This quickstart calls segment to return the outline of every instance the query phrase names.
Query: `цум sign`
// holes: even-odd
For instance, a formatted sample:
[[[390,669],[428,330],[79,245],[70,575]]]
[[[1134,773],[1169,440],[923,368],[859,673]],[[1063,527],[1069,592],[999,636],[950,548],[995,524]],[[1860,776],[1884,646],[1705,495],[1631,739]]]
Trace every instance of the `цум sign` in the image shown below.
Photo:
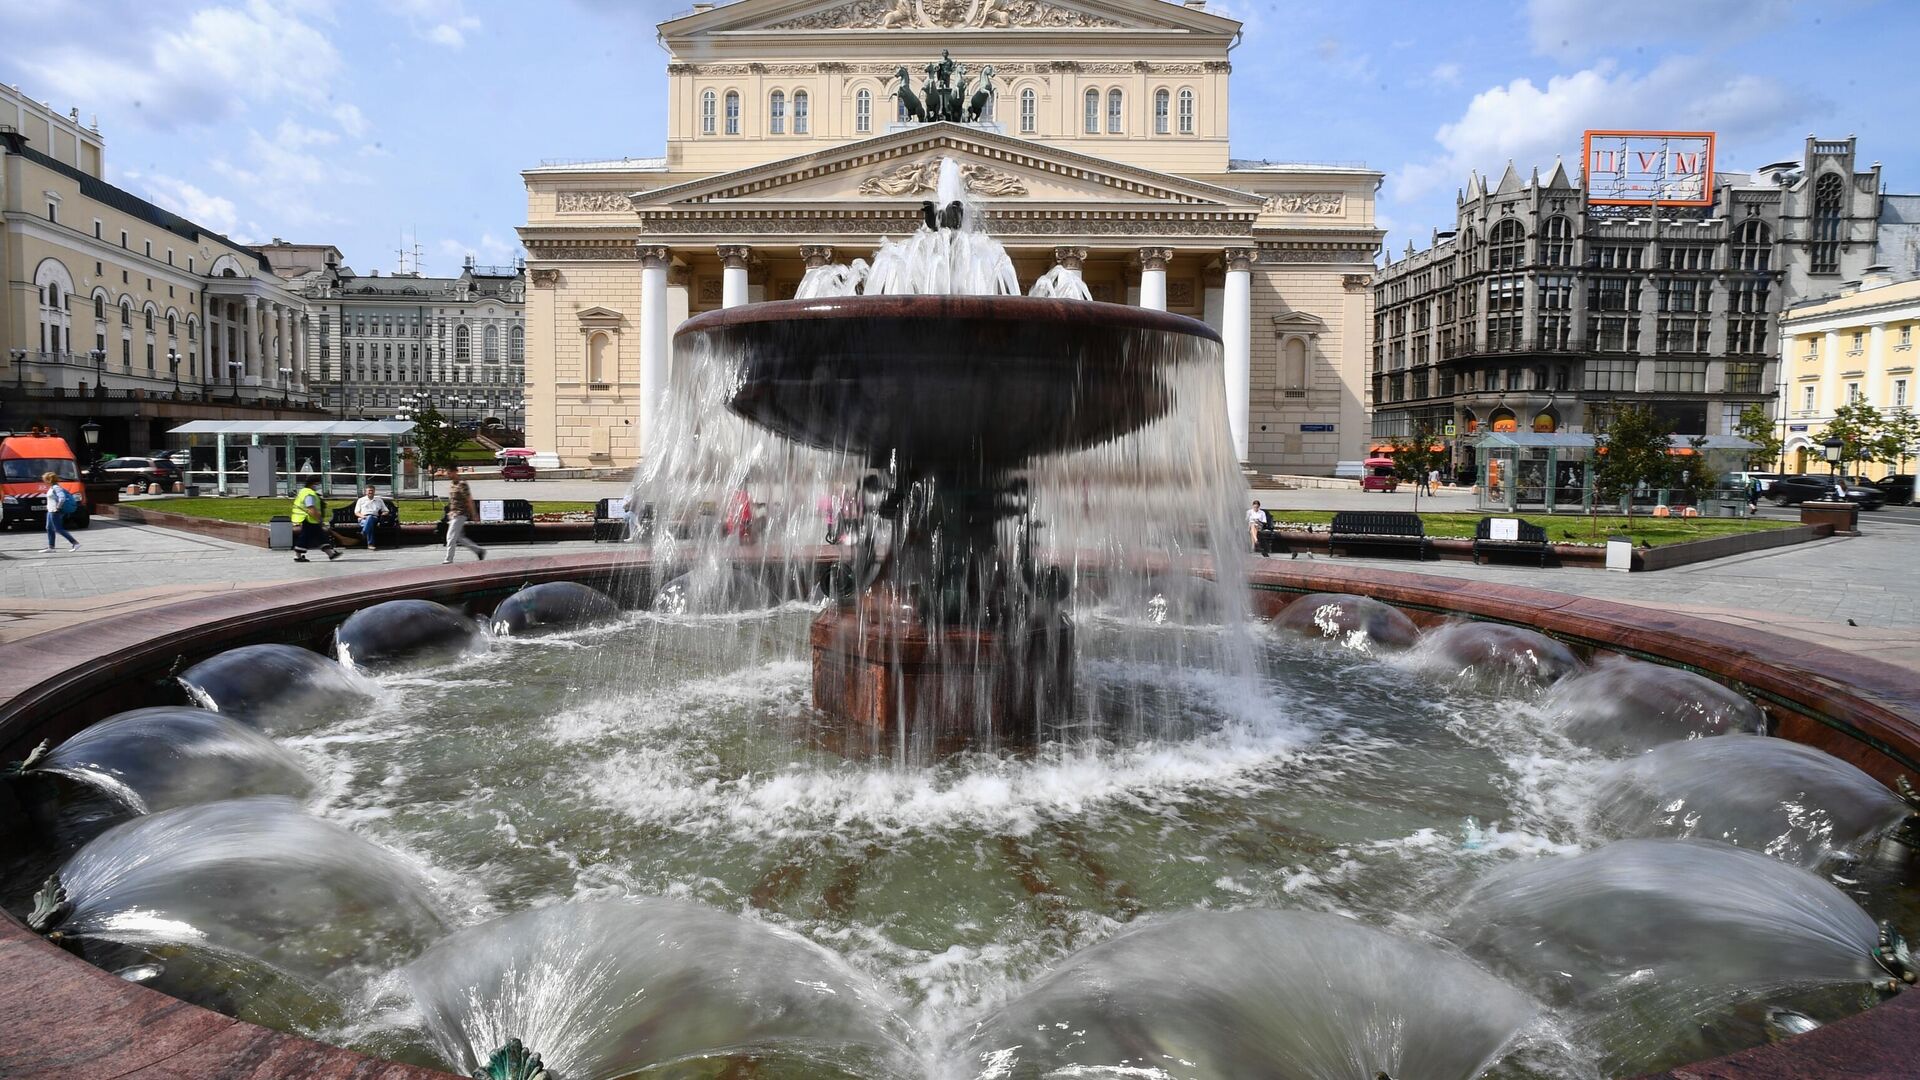
[[[1597,205],[1711,206],[1713,202],[1713,168],[1714,132],[1694,132],[1590,130],[1585,132],[1582,162],[1588,204]]]

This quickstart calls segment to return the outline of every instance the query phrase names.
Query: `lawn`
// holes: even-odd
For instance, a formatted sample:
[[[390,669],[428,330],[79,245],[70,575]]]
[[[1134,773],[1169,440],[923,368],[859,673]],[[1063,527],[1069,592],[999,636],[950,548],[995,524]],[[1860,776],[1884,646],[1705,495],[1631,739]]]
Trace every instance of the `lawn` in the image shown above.
[[[291,503],[289,497],[259,498],[177,498],[145,500],[130,505],[138,508],[240,523],[266,524],[273,516],[288,515]],[[445,499],[404,498],[397,500],[402,523],[430,522],[438,521]],[[591,512],[596,504],[585,501],[549,501],[532,502],[535,513]],[[352,498],[330,500],[329,508],[352,504]]]
[[[1736,534],[1782,528],[1798,524],[1790,521],[1725,518],[1658,518],[1637,514],[1631,521],[1619,515],[1600,515],[1596,532],[1592,518],[1575,514],[1539,515],[1513,515],[1545,529],[1551,542],[1601,545],[1610,535],[1628,535],[1653,547]],[[1471,539],[1483,513],[1420,513],[1428,537]],[[1334,511],[1288,510],[1274,509],[1270,513],[1278,528],[1314,526],[1324,531],[1331,521]]]
[[[486,447],[474,440],[467,440],[458,446],[453,453],[456,464],[467,466],[474,465],[497,465],[498,461],[495,456],[495,451]]]

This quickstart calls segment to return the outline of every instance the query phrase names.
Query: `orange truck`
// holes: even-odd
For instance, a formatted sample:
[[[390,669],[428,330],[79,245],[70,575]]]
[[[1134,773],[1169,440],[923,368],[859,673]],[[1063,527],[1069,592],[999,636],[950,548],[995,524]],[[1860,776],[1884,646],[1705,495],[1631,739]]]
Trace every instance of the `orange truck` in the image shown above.
[[[5,528],[24,523],[38,528],[44,523],[45,501],[42,475],[53,471],[63,487],[77,497],[80,506],[66,519],[69,528],[86,528],[90,522],[91,509],[75,456],[65,439],[53,435],[30,434],[8,436],[0,440],[0,508]]]

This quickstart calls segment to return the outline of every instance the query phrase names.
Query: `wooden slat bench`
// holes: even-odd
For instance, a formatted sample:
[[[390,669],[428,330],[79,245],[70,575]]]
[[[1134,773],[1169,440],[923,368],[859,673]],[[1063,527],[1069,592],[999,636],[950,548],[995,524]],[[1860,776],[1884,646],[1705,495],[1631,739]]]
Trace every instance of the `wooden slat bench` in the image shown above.
[[[1429,538],[1425,535],[1423,522],[1417,514],[1406,512],[1380,511],[1343,511],[1335,514],[1330,527],[1328,551],[1331,555],[1337,545],[1360,546],[1413,547],[1417,558],[1424,560],[1431,546]]]
[[[1493,539],[1491,535],[1496,518],[1484,517],[1477,523],[1472,548],[1473,561],[1478,564],[1483,556],[1504,553],[1537,557],[1540,566],[1545,567],[1552,550],[1544,527],[1513,518],[1517,527],[1516,539]]]
[[[375,522],[375,541],[378,547],[399,547],[401,542],[400,518],[397,505],[392,498],[382,498],[386,510]],[[355,516],[352,503],[332,509],[329,523],[331,531],[338,537],[346,538],[355,543],[364,541],[359,521]]]

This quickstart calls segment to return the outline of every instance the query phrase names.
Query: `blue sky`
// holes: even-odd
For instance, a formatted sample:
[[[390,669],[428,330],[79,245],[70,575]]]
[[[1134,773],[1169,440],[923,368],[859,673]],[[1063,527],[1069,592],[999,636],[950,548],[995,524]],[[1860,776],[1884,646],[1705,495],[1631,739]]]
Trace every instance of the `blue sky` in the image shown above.
[[[58,107],[96,116],[107,140],[109,179],[208,226],[253,242],[275,237],[336,244],[358,270],[395,268],[396,249],[417,239],[427,273],[455,272],[464,253],[503,262],[518,253],[514,230],[524,215],[518,170],[546,159],[660,154],[664,133],[664,62],[652,24],[687,7],[686,0],[544,0],[538,3],[447,0],[324,3],[319,0],[36,0],[0,4],[0,79]],[[1920,191],[1920,153],[1910,115],[1920,87],[1910,56],[1920,33],[1920,2],[1905,0],[1512,0],[1484,3],[1216,0],[1212,7],[1247,23],[1234,59],[1233,153],[1272,160],[1363,161],[1387,173],[1378,214],[1394,251],[1452,221],[1454,193],[1470,167],[1497,174],[1511,157],[1522,169],[1578,160],[1578,132],[1590,126],[1716,129],[1722,170],[1798,156],[1805,134],[1859,135],[1863,159],[1882,161],[1889,190]]]

